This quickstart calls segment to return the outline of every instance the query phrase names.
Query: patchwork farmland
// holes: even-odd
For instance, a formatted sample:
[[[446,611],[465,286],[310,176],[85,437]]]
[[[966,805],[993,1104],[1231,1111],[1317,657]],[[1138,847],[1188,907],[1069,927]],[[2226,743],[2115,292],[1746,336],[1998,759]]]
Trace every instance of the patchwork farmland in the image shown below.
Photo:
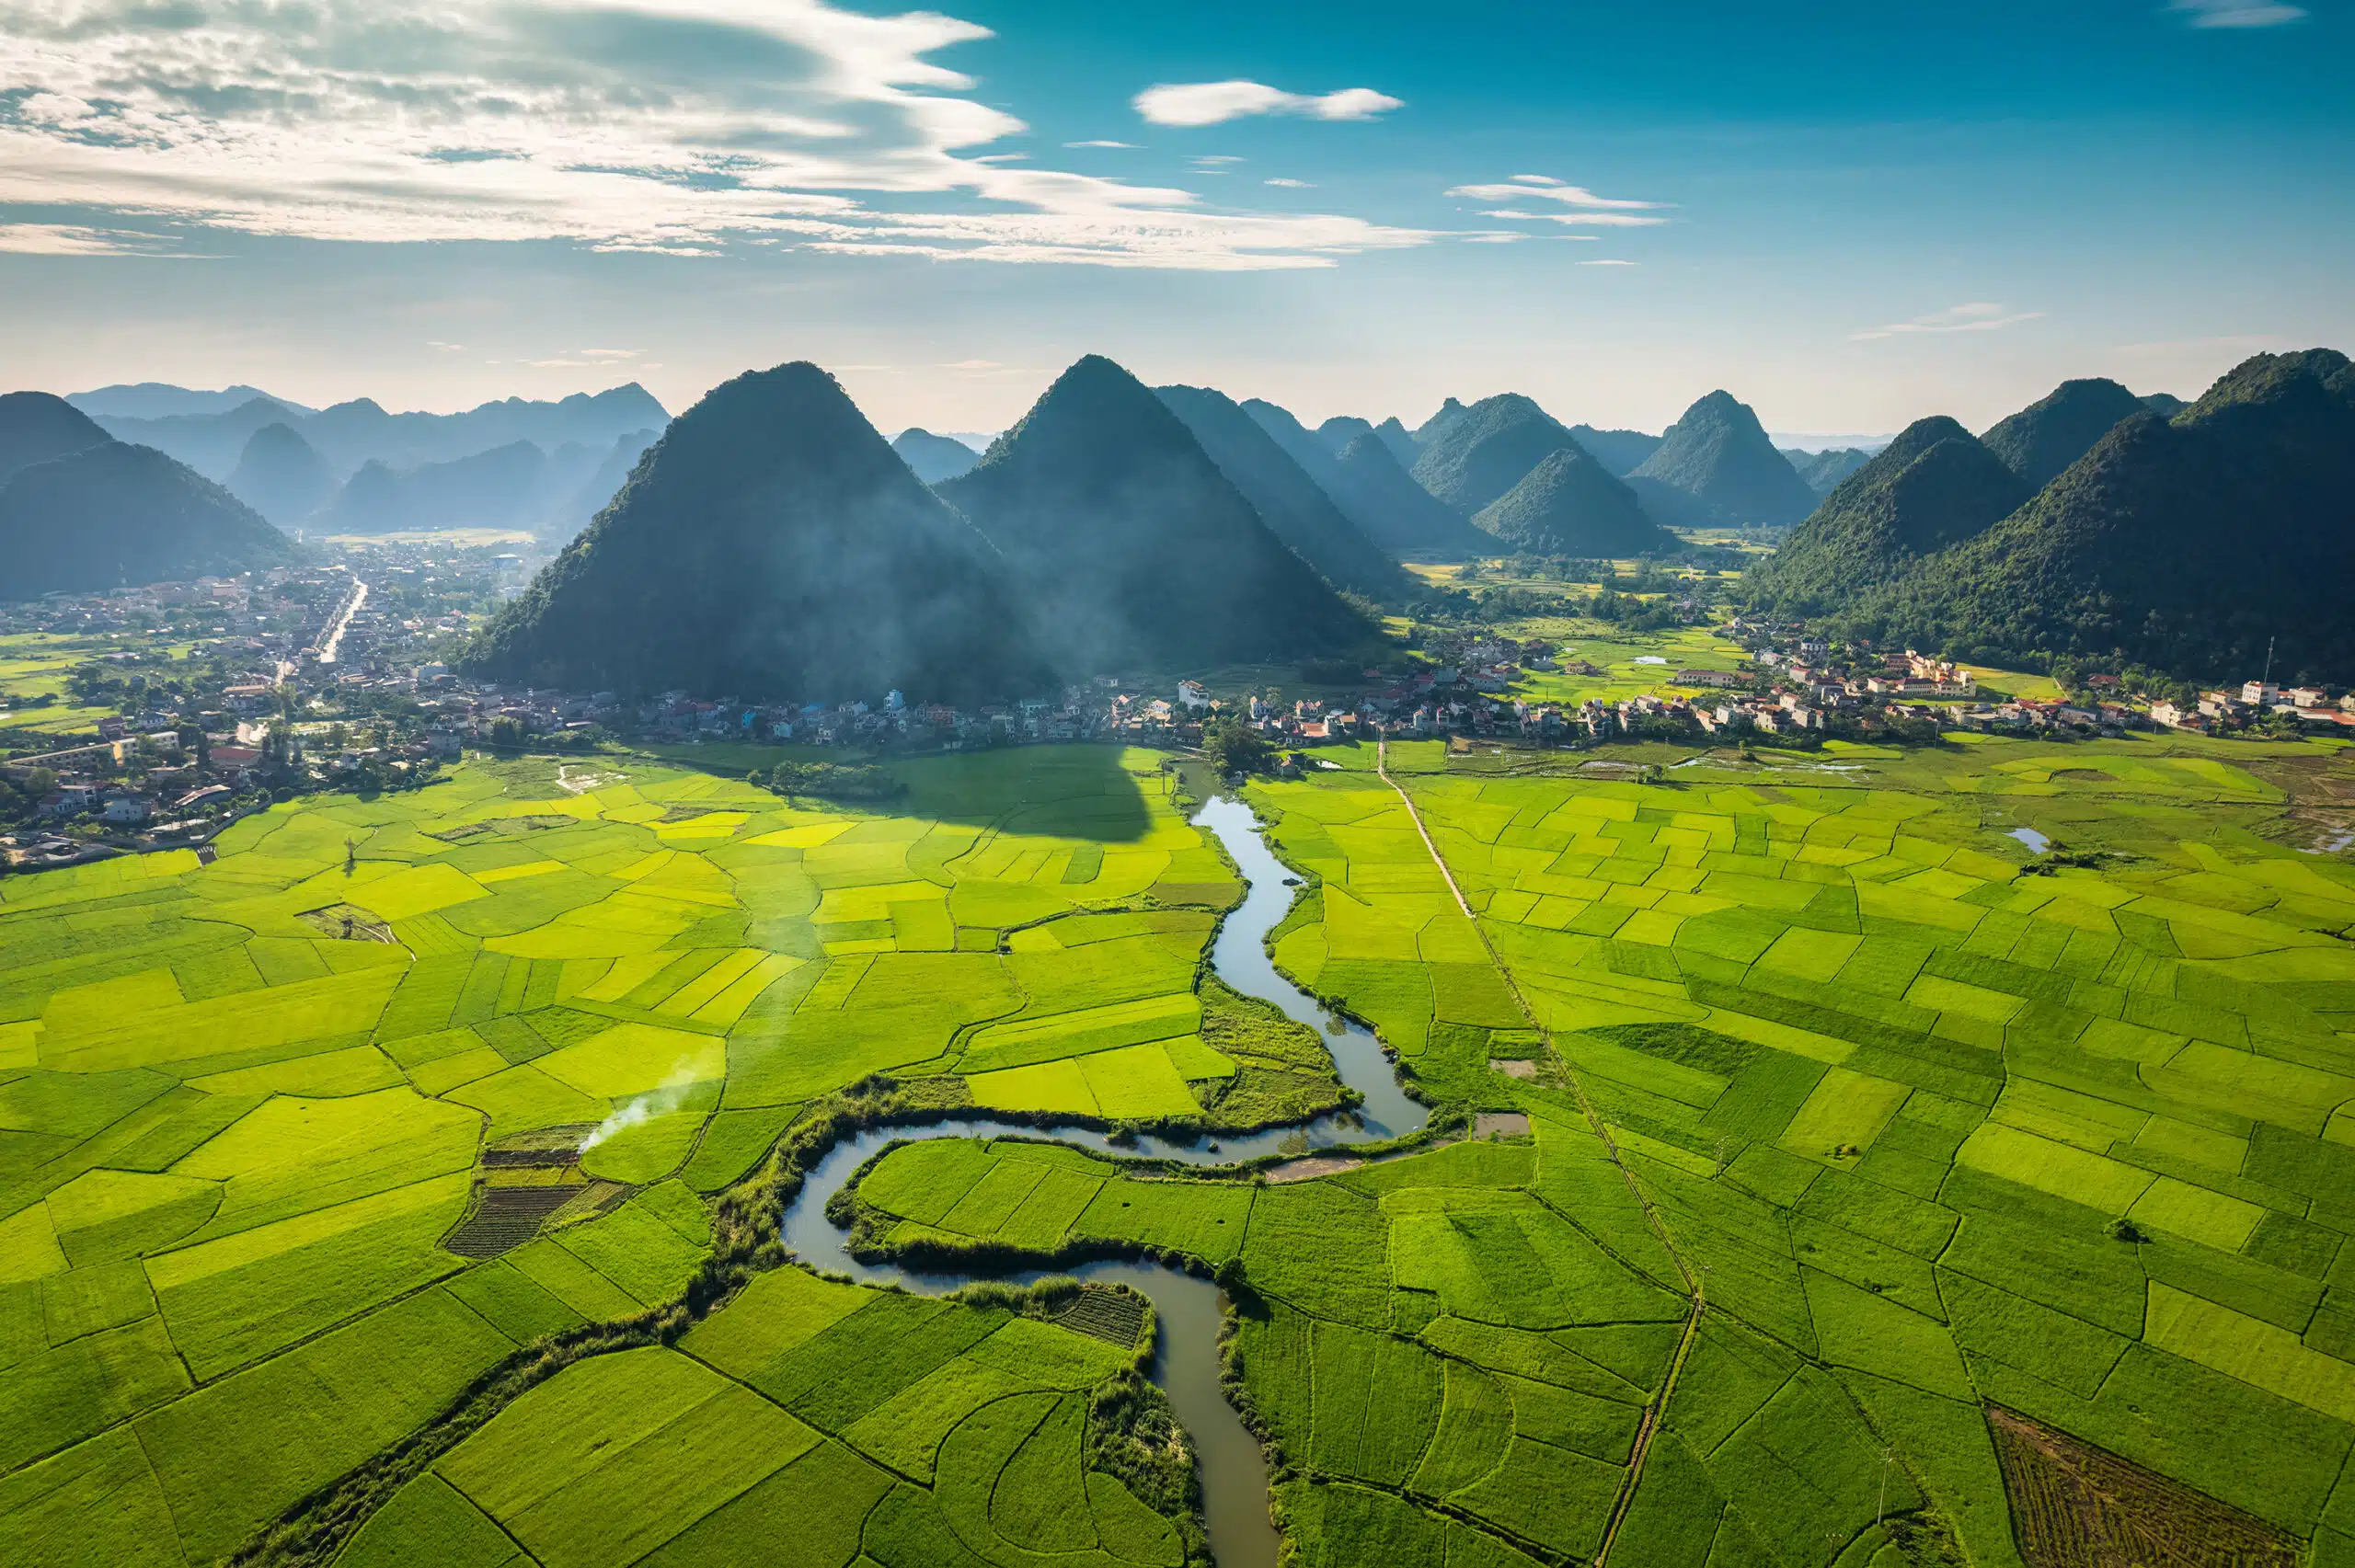
[[[1153,1256],[1221,1278],[1234,1305],[1229,1391],[1269,1448],[1279,1521],[1304,1564],[1814,1564],[2355,1562],[2355,1331],[2341,1247],[2355,1213],[2355,874],[2264,836],[2290,803],[2227,747],[1992,742],[1800,769],[1698,765],[1654,784],[1535,775],[1424,746],[1331,751],[1335,770],[1246,791],[1306,889],[1271,944],[1282,970],[1376,1027],[1442,1129],[1516,1112],[1530,1131],[1444,1141],[1298,1182],[1125,1162],[1033,1139],[935,1139],[890,1151],[848,1189],[863,1249],[913,1257]],[[165,853],[0,882],[0,1559],[10,1562],[455,1564],[1180,1564],[1206,1560],[1182,1450],[1138,1375],[1152,1322],[1132,1297],[982,1290],[950,1300],[819,1278],[781,1254],[774,1217],[835,1128],[950,1114],[1222,1131],[1305,1118],[1341,1103],[1322,1047],[1204,976],[1209,941],[1241,888],[1155,754],[1067,747],[897,763],[908,793],[886,810],[836,808],[634,756],[570,788],[552,761],[473,761],[414,795],[297,801],[236,825],[211,864]]]

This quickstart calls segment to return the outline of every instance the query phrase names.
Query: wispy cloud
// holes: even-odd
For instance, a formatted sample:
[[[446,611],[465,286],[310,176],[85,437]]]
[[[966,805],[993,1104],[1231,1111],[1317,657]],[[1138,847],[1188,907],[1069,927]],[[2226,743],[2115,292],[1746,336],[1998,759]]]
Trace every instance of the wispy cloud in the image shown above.
[[[931,11],[872,17],[821,0],[446,0],[420,10],[364,0],[0,0],[0,201],[87,211],[79,234],[70,225],[11,226],[12,246],[69,254],[155,253],[108,233],[104,214],[132,214],[267,236],[362,243],[564,240],[603,249],[696,256],[762,243],[841,254],[1206,269],[1325,267],[1365,250],[1431,244],[1437,235],[1338,215],[1212,211],[1189,191],[982,160],[1024,123],[972,96],[976,81],[929,58],[939,50],[991,36],[986,29]],[[1364,119],[1394,100],[1358,90],[1239,110]]]
[[[428,340],[426,346],[431,349],[440,352],[465,352],[465,345],[437,340]]]
[[[945,362],[940,365],[940,369],[967,372],[984,372],[1004,369],[1002,362],[980,359],[968,359],[956,361]]]
[[[2300,21],[2310,16],[2303,7],[2271,0],[2171,0],[2166,10],[2186,15],[2190,27],[2197,29],[2266,29]]]
[[[638,358],[644,350],[631,349],[584,348],[577,351],[584,359],[612,361],[626,361]]]
[[[1120,141],[1097,139],[1071,142],[1063,144],[1065,149],[1097,149],[1136,150],[1139,144]]]
[[[140,232],[71,224],[22,223],[0,224],[0,253],[25,255],[86,257],[153,257],[185,258],[190,254],[173,247],[174,243]]]
[[[1261,181],[1265,186],[1287,189],[1315,189],[1312,183],[1294,178],[1283,177],[1271,177]]]
[[[1595,258],[1580,260],[1578,265],[1591,267],[1634,267],[1639,265],[1632,260]]]
[[[2043,317],[2045,312],[2008,312],[2005,306],[1993,303],[1979,302],[1960,304],[1903,322],[1895,323],[1852,334],[1851,340],[1863,341],[1911,335],[1993,331]]]
[[[1185,127],[1208,126],[1254,115],[1282,114],[1332,120],[1367,120],[1403,106],[1403,101],[1367,87],[1348,88],[1320,96],[1294,94],[1246,79],[1212,83],[1156,85],[1137,95],[1132,103],[1138,113],[1153,124]]]
[[[1451,198],[1509,203],[1541,201],[1556,203],[1567,211],[1543,212],[1514,206],[1482,211],[1480,216],[1516,222],[1548,222],[1566,226],[1626,228],[1660,226],[1670,220],[1652,214],[1673,204],[1651,200],[1605,197],[1545,175],[1514,175],[1508,182],[1463,185],[1450,189],[1444,193]]]

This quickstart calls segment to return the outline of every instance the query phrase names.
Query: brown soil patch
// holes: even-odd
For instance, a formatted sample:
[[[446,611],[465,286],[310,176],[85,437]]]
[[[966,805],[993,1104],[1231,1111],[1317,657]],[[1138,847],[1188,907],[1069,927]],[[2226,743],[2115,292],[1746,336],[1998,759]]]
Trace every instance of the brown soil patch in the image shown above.
[[[297,918],[331,939],[393,944],[396,940],[390,926],[367,911],[347,903],[340,903],[301,913]]]
[[[1490,1069],[1506,1076],[1520,1080],[1532,1080],[1537,1076],[1540,1063],[1532,1059],[1492,1059],[1489,1063]]]
[[[2001,1407],[1989,1406],[1986,1413],[2011,1505],[2017,1541],[2028,1568],[2297,1568],[2302,1543],[2275,1527],[2204,1494]]]
[[[1284,1184],[1310,1180],[1317,1177],[1359,1168],[1365,1162],[1358,1158],[1325,1155],[1297,1159],[1266,1172],[1266,1179],[1272,1184]]]
[[[1532,1131],[1529,1116],[1522,1112],[1489,1112],[1478,1114],[1474,1126],[1474,1138],[1483,1139],[1495,1136],[1512,1137],[1528,1136]]]

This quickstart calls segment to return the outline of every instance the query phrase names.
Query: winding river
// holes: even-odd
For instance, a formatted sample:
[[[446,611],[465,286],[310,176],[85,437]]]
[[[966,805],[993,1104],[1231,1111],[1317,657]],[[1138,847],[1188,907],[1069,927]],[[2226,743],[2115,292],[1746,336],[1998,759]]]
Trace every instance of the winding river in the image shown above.
[[[987,1276],[1024,1284],[1052,1272],[1132,1286],[1153,1301],[1161,1325],[1152,1373],[1195,1443],[1211,1546],[1220,1568],[1274,1568],[1280,1541],[1268,1516],[1268,1478],[1258,1446],[1221,1393],[1216,1340],[1224,1301],[1210,1282],[1155,1265],[1102,1261],[1063,1270],[986,1276],[924,1273],[855,1260],[845,1249],[846,1235],[825,1217],[827,1202],[871,1156],[893,1141],[950,1137],[1042,1136],[1109,1154],[1157,1157],[1206,1166],[1296,1149],[1304,1133],[1312,1148],[1394,1138],[1420,1127],[1428,1113],[1403,1092],[1373,1032],[1333,1014],[1276,971],[1262,941],[1289,910],[1297,883],[1261,839],[1251,809],[1239,800],[1212,796],[1192,819],[1216,836],[1246,880],[1246,898],[1222,925],[1211,956],[1213,971],[1235,990],[1264,1000],[1323,1035],[1341,1082],[1365,1097],[1356,1111],[1331,1114],[1301,1125],[1184,1143],[1147,1136],[1119,1149],[1100,1131],[1078,1127],[1030,1127],[976,1115],[948,1117],[926,1126],[875,1127],[836,1145],[809,1175],[784,1219],[784,1241],[807,1265],[877,1284],[898,1282],[913,1290],[938,1294]]]

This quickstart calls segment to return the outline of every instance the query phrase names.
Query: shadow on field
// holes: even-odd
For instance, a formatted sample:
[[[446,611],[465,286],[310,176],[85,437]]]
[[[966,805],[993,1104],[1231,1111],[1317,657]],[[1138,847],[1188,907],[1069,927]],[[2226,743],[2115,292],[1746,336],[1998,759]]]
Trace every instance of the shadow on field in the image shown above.
[[[1109,842],[1132,842],[1145,837],[1152,820],[1138,780],[1121,766],[1122,750],[1108,744],[1025,747],[906,760],[890,763],[891,771],[908,785],[909,794],[890,807],[895,814],[929,817],[945,821],[999,826],[1004,831]]]

